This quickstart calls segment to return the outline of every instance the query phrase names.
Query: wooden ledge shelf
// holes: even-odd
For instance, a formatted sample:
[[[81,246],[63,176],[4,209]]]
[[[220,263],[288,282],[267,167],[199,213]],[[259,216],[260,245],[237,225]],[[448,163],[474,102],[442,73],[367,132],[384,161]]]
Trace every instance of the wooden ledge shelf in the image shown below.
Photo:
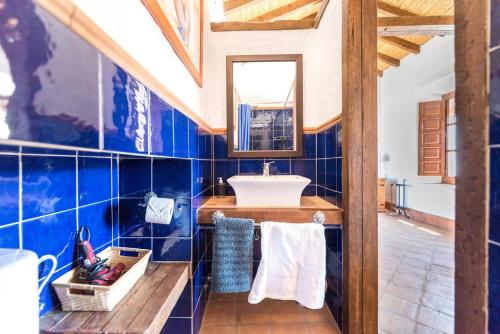
[[[178,299],[188,281],[189,269],[189,263],[149,263],[144,276],[136,283],[128,295],[121,300],[111,312],[92,312],[82,311],[66,312],[59,310],[52,311],[41,319],[40,328],[40,333],[160,333]]]
[[[213,212],[220,210],[228,217],[241,218],[249,218],[254,219],[256,223],[260,223],[264,221],[272,221],[296,223],[305,223],[313,221],[313,216],[316,211],[322,211],[325,215],[325,225],[341,225],[343,220],[343,211],[334,205],[319,197],[315,196],[301,196],[301,206],[297,208],[269,207],[259,207],[255,208],[247,207],[236,207],[236,199],[233,195],[224,197],[212,197],[205,202],[197,211],[197,221],[199,225],[206,225],[213,224],[212,219]]]

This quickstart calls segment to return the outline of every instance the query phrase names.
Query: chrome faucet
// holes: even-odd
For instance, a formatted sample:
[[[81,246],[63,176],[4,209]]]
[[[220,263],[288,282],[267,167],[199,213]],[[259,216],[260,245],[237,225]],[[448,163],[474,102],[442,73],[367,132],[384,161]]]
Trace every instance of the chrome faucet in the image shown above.
[[[270,165],[274,163],[274,161],[270,161],[272,162],[264,162],[263,165],[263,176],[269,176],[270,174]]]

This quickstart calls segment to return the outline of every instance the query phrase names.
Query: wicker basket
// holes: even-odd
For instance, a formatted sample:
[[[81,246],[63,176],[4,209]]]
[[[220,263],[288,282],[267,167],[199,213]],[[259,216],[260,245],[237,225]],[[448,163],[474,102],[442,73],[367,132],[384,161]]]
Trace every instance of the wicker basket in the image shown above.
[[[101,259],[108,258],[108,264],[112,266],[120,262],[125,265],[125,271],[119,279],[110,286],[100,286],[78,283],[79,279],[77,269],[73,269],[56,280],[52,284],[61,302],[63,311],[111,311],[116,304],[125,296],[144,273],[146,269],[151,252],[150,250],[132,248],[116,247],[110,247],[97,254]]]

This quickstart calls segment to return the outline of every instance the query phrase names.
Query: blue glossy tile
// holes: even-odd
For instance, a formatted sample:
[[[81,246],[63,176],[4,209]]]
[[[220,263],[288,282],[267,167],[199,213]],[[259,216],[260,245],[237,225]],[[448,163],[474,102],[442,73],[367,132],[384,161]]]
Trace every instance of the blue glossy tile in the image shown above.
[[[325,157],[327,158],[331,158],[335,156],[336,146],[336,140],[335,136],[336,134],[336,130],[335,126],[329,128],[324,131],[325,141]]]
[[[490,104],[490,144],[500,144],[500,77],[500,49],[498,49],[490,54],[490,94],[489,98]]]
[[[339,192],[342,192],[342,186],[343,188],[342,179],[342,158],[338,158],[337,160],[336,158],[336,177],[337,181],[336,182],[336,189],[333,189]]]
[[[153,238],[153,248],[152,261],[191,261],[191,238]]]
[[[199,133],[199,158],[202,159],[211,159],[212,157],[212,136],[200,128]]]
[[[305,134],[303,135],[304,149],[304,157],[307,158],[313,158],[313,159],[317,157],[316,150],[316,134]]]
[[[335,137],[336,143],[335,156],[338,157],[342,157],[342,123],[340,122],[335,125],[336,132]]]
[[[500,148],[491,148],[490,153],[490,234],[489,238],[495,241],[500,242]]]
[[[0,144],[0,153],[11,153],[15,154],[19,153],[19,151],[20,147],[16,145],[6,145]]]
[[[22,229],[23,233],[22,237],[23,243],[23,248],[34,251],[40,257],[46,254],[51,254],[57,257],[57,269],[61,268],[76,260],[75,254],[76,248],[76,210],[73,210],[51,215],[23,223]],[[39,277],[44,277],[46,270],[39,274]]]
[[[142,197],[151,191],[151,158],[125,158],[120,160],[120,196],[125,197]]]
[[[162,197],[179,198],[177,197],[191,198],[191,160],[175,159],[154,159],[153,164],[153,190],[158,196]]]
[[[191,162],[191,173],[192,181],[191,179],[192,192],[191,190],[192,196],[195,196],[199,194],[202,190],[202,181],[203,183],[202,177],[200,174],[200,161],[197,159],[193,159]]]
[[[500,0],[491,0],[491,29],[490,27],[491,35],[491,47],[494,47],[500,45]]]
[[[97,51],[58,20],[44,10],[35,6],[32,1],[10,1],[2,7],[2,18],[17,18],[15,29],[4,24],[0,28],[0,34],[3,41],[2,52],[7,58],[0,65],[0,71],[9,75],[12,82],[12,91],[7,93],[5,124],[8,128],[8,139],[14,139],[56,144],[97,148],[99,123],[98,110],[98,79],[97,66],[98,56]]]
[[[189,157],[189,135],[188,137],[189,131],[188,118],[178,110],[174,109],[174,157],[187,158]]]
[[[317,143],[316,150],[317,158],[324,158],[326,155],[326,135],[324,131],[317,134]]]
[[[331,159],[325,159],[325,165],[326,163],[325,172],[325,184],[326,188],[334,190],[336,189],[337,175],[337,159],[333,158]]]
[[[0,248],[19,248],[19,227],[18,223],[13,225],[2,227],[0,227]]]
[[[119,194],[119,179],[118,162],[118,158],[117,156],[113,156],[112,161],[112,167],[111,165],[112,171],[112,196],[113,198],[117,198]]]
[[[291,161],[292,169],[292,174],[295,175],[300,175],[308,178],[311,180],[311,184],[316,184],[316,160],[293,160]]]
[[[304,190],[302,193],[302,196],[317,196],[317,186],[315,185],[308,185]]]
[[[105,149],[123,152],[127,152],[148,153],[148,137],[149,92],[147,88],[141,83],[119,66],[103,55],[102,57],[102,81],[104,136],[104,145]]]
[[[204,287],[204,285],[207,281],[206,265],[207,267],[206,261],[202,261],[198,266],[193,276],[193,297],[192,301],[194,306],[196,307],[199,302],[200,298],[202,295]]]
[[[19,221],[19,158],[16,156],[1,155],[0,160],[0,226]]]
[[[152,233],[153,237],[191,237],[191,207],[189,199],[179,199],[175,201],[176,209],[173,216],[170,224],[152,224]]]
[[[238,174],[238,161],[236,160],[215,160],[214,164],[215,172],[215,178],[222,177],[225,183],[227,180],[230,177]]]
[[[318,159],[317,162],[317,184],[322,186],[325,187],[326,187],[326,159]]]
[[[319,184],[316,188],[316,195],[321,198],[325,199],[326,197],[326,188],[324,186],[320,185]]]
[[[172,333],[179,334],[188,334],[192,333],[192,318],[176,318],[170,317],[160,333],[163,334],[168,334]]]
[[[164,101],[155,94],[151,92],[151,153],[154,154],[166,156],[173,156],[174,143],[173,132],[173,107]]]
[[[214,135],[214,159],[226,159],[228,158],[227,151],[228,153],[227,140],[227,135],[223,134],[225,135]]]
[[[276,159],[274,160],[270,159],[266,159],[266,161],[274,161],[270,168],[270,173],[273,175],[288,175],[290,174],[290,170],[291,164],[290,159],[279,159],[281,160]],[[262,170],[259,172],[262,173]]]
[[[189,131],[188,129],[189,139],[189,157],[192,158],[199,158],[199,133],[198,126],[196,123],[189,119],[188,121]]]
[[[113,231],[113,238],[114,240],[118,238],[120,236],[119,211],[118,199],[113,199],[112,202],[112,211]],[[116,240],[114,246],[118,246],[117,242]]]
[[[23,211],[23,220],[73,208],[76,206],[76,158],[63,157],[23,156],[22,161],[23,166],[22,181],[23,191],[22,195]]]
[[[204,179],[201,180],[202,186],[202,190],[204,191],[208,189],[213,183],[212,165],[212,161],[208,160],[201,160],[199,166],[200,170],[199,172],[200,176]]]
[[[145,222],[145,213],[146,209],[138,204],[144,204],[144,199],[134,199],[120,198],[119,213],[119,220],[120,224],[119,228],[120,232],[120,236],[135,237],[151,237],[151,224]]]
[[[107,158],[111,158],[113,154],[108,152],[103,152],[85,151],[78,151],[77,154],[80,157],[98,157]]]
[[[60,155],[65,156],[76,156],[77,152],[74,150],[53,149],[51,148],[35,147],[23,146],[21,148],[22,153],[25,154],[48,155],[52,155],[56,156]]]
[[[121,247],[139,248],[142,249],[152,249],[152,239],[150,238],[138,237],[125,237],[119,239],[119,243]]]
[[[204,314],[206,309],[207,301],[207,293],[206,289],[203,289],[198,303],[195,307],[195,310],[193,318],[193,333],[196,334],[200,332],[202,324]]]
[[[239,174],[242,175],[249,175],[247,174],[256,175],[261,175],[263,170],[263,166],[264,160],[262,159],[239,159]]]
[[[95,204],[79,208],[78,217],[79,215],[79,227],[85,226],[88,227],[91,233],[91,240],[92,246],[96,249],[112,241],[113,235],[113,210],[115,209],[111,200]]]
[[[182,293],[174,307],[171,313],[170,317],[191,317],[192,313],[191,312],[191,299],[192,301],[191,292],[191,284],[192,284],[191,280],[189,280],[184,289]]]
[[[111,160],[106,158],[91,158],[87,157],[83,158],[81,156],[78,160],[78,181],[79,201],[79,205],[85,205],[109,199],[111,198]]]
[[[495,245],[490,243],[489,246],[489,308],[489,333],[500,333],[500,265],[499,267],[500,259],[500,246]]]

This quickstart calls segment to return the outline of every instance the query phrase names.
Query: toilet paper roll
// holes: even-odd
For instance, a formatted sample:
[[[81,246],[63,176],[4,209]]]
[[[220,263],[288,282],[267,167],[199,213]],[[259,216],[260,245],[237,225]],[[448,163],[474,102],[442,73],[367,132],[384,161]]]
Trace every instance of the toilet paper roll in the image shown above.
[[[146,210],[146,216],[145,218],[146,222],[158,224],[170,224],[174,210],[174,200],[167,198],[161,198],[154,196],[149,199]]]

